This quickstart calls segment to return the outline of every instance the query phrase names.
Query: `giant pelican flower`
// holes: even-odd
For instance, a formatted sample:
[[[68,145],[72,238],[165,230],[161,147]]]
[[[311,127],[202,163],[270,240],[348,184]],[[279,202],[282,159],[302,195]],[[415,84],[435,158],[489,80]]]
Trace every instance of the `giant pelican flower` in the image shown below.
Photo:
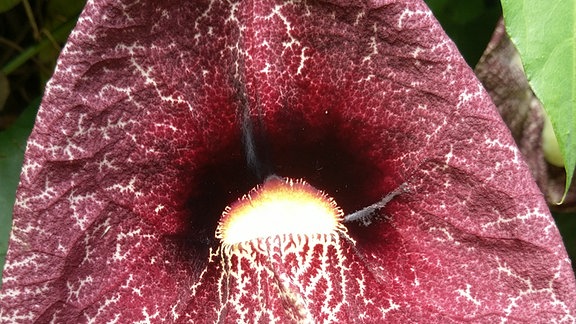
[[[92,0],[88,3],[59,60],[55,74],[48,85],[25,155],[0,299],[0,323],[111,323],[214,322],[295,323],[575,322],[576,310],[576,284],[562,241],[544,201],[508,131],[479,82],[423,2],[411,0],[257,1]]]

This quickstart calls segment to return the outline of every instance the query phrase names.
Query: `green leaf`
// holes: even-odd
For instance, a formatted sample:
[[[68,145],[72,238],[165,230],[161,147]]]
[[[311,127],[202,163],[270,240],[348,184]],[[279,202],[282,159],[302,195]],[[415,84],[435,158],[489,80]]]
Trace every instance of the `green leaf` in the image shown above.
[[[31,103],[23,112],[16,122],[8,129],[0,133],[0,269],[3,269],[5,260],[11,226],[12,212],[15,199],[15,194],[19,179],[27,139],[33,126],[40,100],[39,98]]]
[[[10,10],[22,1],[20,0],[1,0],[0,3],[0,13],[3,13]]]
[[[507,31],[520,53],[527,76],[533,91],[542,103],[550,119],[562,153],[566,174],[566,184],[563,201],[565,197],[572,180],[576,164],[576,67],[575,60],[576,32],[574,22],[576,11],[576,2],[569,0],[548,1],[534,0],[502,0],[502,4]]]

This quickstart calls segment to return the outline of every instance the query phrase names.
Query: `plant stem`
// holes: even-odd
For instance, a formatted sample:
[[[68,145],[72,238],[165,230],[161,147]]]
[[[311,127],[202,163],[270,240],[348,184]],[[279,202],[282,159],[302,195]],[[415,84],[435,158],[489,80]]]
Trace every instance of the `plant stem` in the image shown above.
[[[50,39],[44,38],[40,42],[29,47],[22,52],[15,58],[2,67],[1,71],[4,75],[8,75],[13,72],[30,59],[40,52],[44,48],[52,43]],[[69,31],[73,28],[76,23],[76,19],[68,21],[59,26],[51,33],[54,39],[58,41],[63,41],[67,38]]]
[[[29,0],[23,0],[22,3],[25,9],[26,14],[30,23],[32,27],[34,37],[37,42],[40,38],[40,35],[37,24],[34,17],[31,7],[28,1]]]

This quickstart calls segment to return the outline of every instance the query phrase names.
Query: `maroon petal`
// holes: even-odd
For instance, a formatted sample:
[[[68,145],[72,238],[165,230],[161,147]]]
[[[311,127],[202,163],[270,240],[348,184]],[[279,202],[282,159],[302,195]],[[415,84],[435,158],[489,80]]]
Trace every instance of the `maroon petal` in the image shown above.
[[[426,322],[573,321],[576,314],[576,284],[561,238],[518,150],[486,93],[424,4],[416,1],[252,2],[163,1],[138,3],[103,0],[90,2],[72,34],[48,88],[26,152],[0,301],[0,322],[201,322],[249,320],[288,322],[312,318],[316,322]],[[332,197],[347,214],[373,203],[406,182],[410,190],[394,198],[368,225],[345,223],[350,240],[308,241],[309,259],[276,258],[287,250],[276,245],[280,237],[262,238],[269,254],[229,260],[243,271],[227,272],[214,234],[222,211],[260,182],[245,161],[241,130],[244,111],[254,117],[256,144],[265,164],[280,176],[302,178]],[[318,279],[314,289],[305,290],[312,282],[295,274],[302,265],[311,263]],[[273,275],[289,281],[271,280],[258,271],[266,262]]]

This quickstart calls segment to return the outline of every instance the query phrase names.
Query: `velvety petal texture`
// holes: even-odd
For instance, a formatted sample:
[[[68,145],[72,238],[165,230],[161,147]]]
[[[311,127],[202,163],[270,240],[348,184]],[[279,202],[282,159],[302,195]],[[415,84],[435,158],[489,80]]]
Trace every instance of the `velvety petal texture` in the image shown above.
[[[0,297],[0,323],[36,323],[279,322],[370,323],[383,322],[575,322],[576,288],[573,272],[554,221],[513,140],[485,91],[422,1],[135,1],[95,0],[88,3],[59,60],[58,67],[48,86],[26,153],[15,210],[13,228]],[[282,177],[301,178],[333,198],[346,215],[378,201],[404,183],[407,189],[375,214],[370,225],[343,222],[335,234],[268,237],[224,249],[214,235],[223,210],[264,180],[254,171],[267,169]],[[245,152],[257,151],[263,168],[247,162]],[[248,141],[244,130],[253,129],[254,141]]]

